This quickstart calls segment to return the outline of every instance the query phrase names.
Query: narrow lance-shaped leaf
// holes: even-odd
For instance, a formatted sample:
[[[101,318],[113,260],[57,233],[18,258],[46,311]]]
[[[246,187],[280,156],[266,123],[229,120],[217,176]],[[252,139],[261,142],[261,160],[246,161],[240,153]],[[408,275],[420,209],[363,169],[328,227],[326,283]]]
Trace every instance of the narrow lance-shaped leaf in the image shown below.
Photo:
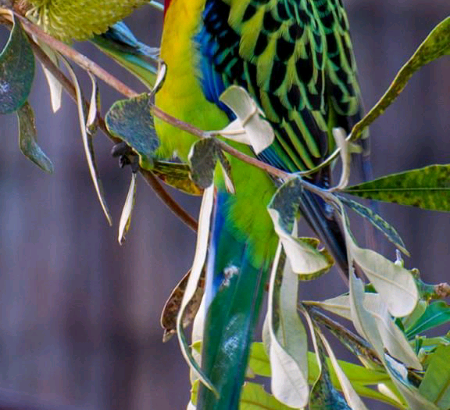
[[[318,328],[314,325],[308,312],[304,309],[301,310],[308,324],[316,355],[319,360],[319,368],[321,368],[320,372],[322,372],[324,363],[322,361],[323,354],[320,350],[322,346],[324,346],[329,356],[332,365],[347,402],[351,409],[356,410],[368,410],[354,389],[352,385],[343,371],[340,367],[338,362],[332,350],[327,341]],[[347,407],[338,397],[334,395],[334,400],[333,401],[337,408],[342,409],[346,409]]]
[[[389,175],[367,182],[349,187],[344,192],[361,197],[381,201],[395,203],[402,205],[412,206],[430,210],[450,212],[450,165],[432,165],[426,167]]]
[[[0,55],[0,114],[6,114],[11,113],[17,110],[25,104],[29,95],[34,78],[35,66],[34,56],[28,39],[19,22],[14,20],[14,17],[11,11],[11,16],[14,22],[8,41]]]
[[[446,302],[442,301],[439,301],[432,303],[427,307],[425,311],[416,322],[406,329],[406,333],[408,338],[412,338],[417,335],[431,329],[436,327],[450,322],[450,306]]]
[[[32,108],[28,102],[26,102],[16,111],[19,123],[19,145],[22,152],[25,156],[37,165],[43,170],[49,173],[53,173],[53,165],[51,161],[42,150],[37,143],[37,134],[35,124],[35,117]]]
[[[279,237],[294,272],[301,275],[300,279],[312,279],[319,276],[324,273],[328,272],[334,262],[331,256],[325,249],[321,250],[318,249],[319,242],[315,239],[305,238],[297,238],[292,235],[296,216],[303,191],[300,178],[295,177],[286,182],[277,190],[268,207],[268,211],[274,224],[275,231]]]
[[[450,55],[450,17],[448,17],[436,26],[407,63],[401,69],[387,91],[379,101],[361,121],[356,124],[351,133],[351,141],[359,138],[365,128],[367,127],[385,111],[394,101],[403,90],[414,73],[423,66],[445,55]]]
[[[122,21],[111,26],[108,31],[100,35],[95,35],[89,40],[93,43],[116,62],[121,65],[134,75],[145,85],[151,90],[154,85],[157,71],[156,67],[158,60],[158,49],[152,48],[137,40],[133,34]]]
[[[309,410],[318,410],[351,409],[343,397],[332,384],[330,373],[324,352],[324,348],[319,337],[315,333],[315,338],[316,360],[319,366],[319,374],[311,390],[309,406]]]
[[[53,112],[56,113],[60,109],[61,105],[63,87],[59,80],[54,76],[50,70],[48,70],[45,64],[41,64],[44,73],[49,87],[51,103]],[[37,40],[37,42],[42,51],[46,54],[56,67],[60,66],[59,65],[58,56],[57,52],[50,47],[42,41]]]
[[[205,263],[209,239],[209,233],[213,206],[214,194],[214,187],[212,186],[205,190],[200,211],[198,236],[197,237],[196,249],[193,263],[180,308],[177,318],[176,329],[181,350],[183,355],[190,367],[197,375],[201,382],[211,390],[217,394],[216,390],[202,370],[193,356],[187,341],[183,326],[185,314],[190,302],[196,293]]]
[[[101,109],[101,100],[98,85],[95,76],[89,72],[89,78],[90,76],[92,86],[92,90],[88,113],[86,123],[86,128],[88,132],[92,136],[94,136],[97,130],[98,126],[98,122],[97,115]]]
[[[109,225],[112,225],[112,220],[106,200],[104,195],[102,183],[98,172],[93,144],[92,137],[87,131],[86,127],[85,106],[82,91],[75,73],[68,61],[64,58],[62,58],[72,80],[76,93],[77,104],[80,128],[82,137],[83,145],[91,177],[100,203]]]
[[[151,114],[151,98],[147,92],[136,97],[125,100],[116,101],[105,116],[105,122],[109,131],[115,136],[126,142],[139,156],[139,162],[141,167],[152,171],[154,154],[160,145],[160,142],[155,132],[153,118]]]
[[[267,318],[270,337],[270,360],[272,372],[271,387],[274,396],[283,403],[292,407],[303,408],[308,402],[309,389],[308,384],[307,339],[304,327],[297,313],[298,279],[293,273],[280,244],[277,251],[272,270],[269,289]]]
[[[379,215],[369,208],[357,202],[342,196],[338,196],[341,202],[363,217],[370,221],[370,223],[382,232],[386,237],[390,241],[399,249],[404,253],[409,256],[409,253],[405,247],[404,243],[402,239],[394,228]]]
[[[163,341],[164,342],[168,341],[176,332],[176,325],[177,317],[181,307],[181,303],[184,295],[191,271],[190,269],[178,283],[172,291],[164,306],[161,316],[161,325],[164,330]],[[205,273],[203,269],[196,291],[188,305],[184,314],[183,321],[183,325],[184,327],[188,326],[196,315],[200,305],[204,291],[204,283]]]
[[[348,184],[349,179],[350,175],[351,159],[351,143],[348,141],[346,141],[346,134],[344,128],[334,128],[332,132],[336,142],[336,146],[340,149],[340,153],[342,165],[341,177],[339,182],[336,186],[332,188],[332,191],[344,189]]]
[[[131,218],[135,203],[136,193],[136,181],[137,177],[136,173],[132,172],[132,177],[129,189],[124,206],[122,212],[119,224],[119,230],[118,241],[121,246],[125,240],[125,237],[129,229],[131,222]]]

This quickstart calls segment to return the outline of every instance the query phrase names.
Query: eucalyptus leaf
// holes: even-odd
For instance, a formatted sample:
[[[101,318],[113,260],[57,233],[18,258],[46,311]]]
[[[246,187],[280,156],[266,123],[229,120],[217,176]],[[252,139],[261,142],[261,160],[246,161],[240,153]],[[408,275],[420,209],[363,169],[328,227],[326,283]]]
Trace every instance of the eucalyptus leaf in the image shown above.
[[[121,246],[125,240],[125,237],[129,229],[131,222],[132,211],[133,211],[135,205],[136,191],[136,183],[137,175],[133,171],[131,181],[129,189],[124,206],[122,212],[119,224],[119,232],[118,241]]]
[[[164,306],[161,316],[161,325],[164,330],[163,341],[164,342],[168,341],[176,332],[176,323],[178,314],[180,310],[181,304],[186,288],[190,276],[191,270],[189,270],[178,283],[172,291]],[[197,313],[201,302],[204,291],[204,281],[205,273],[203,269],[196,291],[186,309],[183,319],[183,327],[186,327],[190,324]]]
[[[93,144],[92,136],[87,132],[86,125],[85,106],[81,88],[75,73],[68,61],[64,57],[62,60],[66,67],[72,80],[76,93],[77,107],[80,127],[83,145],[90,173],[98,198],[109,225],[112,225],[112,220],[104,194],[102,183],[98,172]]]
[[[234,187],[231,189],[232,184],[230,175],[231,173],[231,167],[225,156],[222,152],[217,142],[214,138],[206,138],[198,141],[193,145],[189,154],[189,160],[191,168],[191,178],[200,188],[205,189],[213,184],[215,167],[218,161],[220,162],[225,176],[225,180],[228,181],[227,186],[228,190],[234,191]]]
[[[343,191],[349,194],[365,198],[381,201],[416,207],[424,209],[437,211],[450,212],[450,165],[431,165],[426,167],[389,175],[367,182],[349,187]]]
[[[203,372],[193,356],[184,332],[184,319],[191,300],[195,297],[205,263],[209,240],[209,234],[213,207],[214,193],[214,187],[212,186],[205,190],[200,211],[198,232],[195,255],[191,271],[182,300],[180,309],[177,318],[176,329],[181,350],[184,357],[192,370],[204,385],[217,394],[217,391]]]
[[[53,112],[56,113],[60,109],[62,100],[62,95],[63,87],[59,80],[54,76],[50,70],[48,70],[45,64],[41,64],[44,73],[49,87],[51,103]],[[45,43],[41,41],[37,40],[38,45],[47,56],[53,63],[57,67],[59,67],[58,53],[50,47]]]
[[[343,397],[332,384],[332,382],[328,366],[324,352],[324,348],[320,338],[317,334],[315,334],[316,348],[316,360],[319,366],[319,375],[315,381],[310,393],[309,410],[335,410],[343,409],[341,410],[351,409]]]
[[[319,368],[319,377],[323,372],[324,364],[326,367],[326,363],[323,363],[323,354],[320,350],[324,347],[328,354],[332,366],[335,372],[336,376],[345,398],[346,402],[352,410],[367,410],[366,407],[341,368],[330,345],[317,326],[313,322],[308,312],[304,309],[301,310],[308,324],[316,355],[317,361]],[[338,409],[345,409],[341,400],[337,401],[335,396],[333,396],[334,405],[339,406]]]
[[[350,208],[361,216],[369,220],[371,224],[382,232],[387,238],[390,241],[399,249],[405,254],[409,256],[409,253],[406,249],[404,243],[402,239],[394,228],[379,215],[369,208],[357,202],[347,198],[343,196],[339,196],[339,198],[342,203]]]
[[[410,345],[406,337],[388,313],[387,308],[379,294],[373,293],[364,293],[364,297],[363,306],[372,316],[376,320],[377,327],[384,345],[390,355],[401,361],[409,367],[417,369],[422,369],[421,364]],[[316,305],[331,312],[339,315],[351,321],[351,316],[350,297],[345,295],[321,302],[313,303]]]
[[[102,34],[93,36],[90,40],[93,43],[101,50],[116,62],[121,65],[134,75],[145,85],[151,90],[155,84],[157,71],[156,66],[158,62],[158,49],[152,48],[137,40],[131,32],[122,21],[111,26],[108,31]]]
[[[340,180],[337,186],[333,187],[332,191],[345,189],[348,184],[349,179],[350,175],[351,163],[351,149],[350,142],[346,140],[347,136],[343,128],[334,128],[332,131],[336,144],[336,146],[340,149],[340,153],[342,165],[342,168]]]
[[[408,315],[413,311],[418,301],[419,296],[416,283],[410,271],[395,263],[390,261],[374,251],[367,249],[360,248],[356,243],[354,238],[350,230],[349,222],[342,203],[341,206],[342,223],[345,231],[346,243],[350,257],[358,264],[383,300],[392,316],[401,317]],[[352,316],[354,320],[355,317],[352,309]]]
[[[384,95],[362,120],[355,125],[351,133],[351,141],[359,138],[365,128],[367,127],[385,111],[394,101],[400,94],[406,86],[413,74],[425,65],[445,55],[450,55],[450,17],[447,17],[433,29],[429,35],[419,47],[414,54],[398,73],[396,77]]]
[[[203,191],[200,187],[195,184],[190,177],[191,173],[189,165],[180,163],[164,161],[156,161],[155,159],[153,166],[152,172],[166,184],[191,195],[202,195]]]
[[[99,112],[100,114],[101,108],[101,100],[98,85],[95,76],[89,72],[89,76],[91,80],[92,86],[92,90],[88,113],[86,123],[86,128],[89,134],[93,136],[96,132],[98,127],[98,121],[97,116]]]
[[[438,301],[432,303],[427,307],[425,311],[416,322],[406,329],[406,334],[408,338],[412,338],[417,335],[436,327],[450,322],[450,306],[446,302],[442,301]]]
[[[34,56],[28,39],[19,21],[15,21],[14,16],[11,11],[11,16],[14,22],[9,38],[5,46],[0,55],[0,114],[6,114],[11,113],[17,110],[25,104],[29,96],[34,78],[35,66]]]
[[[51,161],[42,150],[37,143],[37,135],[35,123],[35,118],[33,110],[31,106],[27,101],[16,111],[19,123],[19,145],[22,152],[25,156],[46,172],[53,173],[53,165]]]
[[[246,382],[243,387],[241,395],[240,402],[239,410],[292,410],[292,408],[285,405],[280,402],[273,396],[264,390],[263,386],[255,383]]]
[[[422,382],[419,388],[419,392],[425,397],[437,405],[441,409],[446,410],[450,408],[450,368],[449,364],[450,356],[450,346],[439,346],[434,353],[433,353]]]
[[[294,272],[300,275],[302,280],[315,278],[329,271],[334,262],[332,257],[326,249],[318,250],[319,241],[315,239],[305,238],[298,238],[292,235],[295,225],[296,216],[303,191],[300,178],[294,177],[289,180],[279,187],[268,206],[268,211],[274,224],[275,231],[279,237]]]
[[[126,142],[139,156],[140,166],[145,169],[152,170],[154,153],[161,144],[154,130],[154,122],[151,113],[151,99],[149,94],[145,93],[129,99],[116,101],[105,116],[105,122],[108,129],[113,135]]]
[[[247,144],[251,146],[257,155],[266,148],[270,146],[274,139],[274,132],[269,123],[262,118],[263,114],[255,102],[244,88],[238,86],[232,85],[224,91],[220,97],[221,102],[225,104],[233,111],[237,118],[236,120],[223,130],[216,132],[226,138]]]
[[[292,407],[301,408],[307,405],[309,396],[307,361],[307,339],[304,327],[297,313],[298,279],[291,271],[289,262],[286,258],[281,245],[279,245],[273,265],[269,287],[268,306],[267,316],[270,335],[270,359],[272,376],[271,381],[271,391],[280,402]]]
[[[390,385],[390,377],[384,372],[377,370],[368,368],[341,360],[338,360],[339,365],[347,376],[354,387],[356,392],[361,396],[388,403],[396,407],[402,408],[398,402],[371,388],[365,386],[383,383]],[[256,375],[267,377],[271,377],[270,361],[263,343],[257,342],[252,344],[249,360],[249,369]],[[312,352],[308,352],[308,383],[312,385],[319,375],[320,369],[316,359],[316,354]],[[334,386],[339,390],[341,389],[338,379],[333,369],[329,358],[326,358],[327,365],[330,369],[331,380]]]

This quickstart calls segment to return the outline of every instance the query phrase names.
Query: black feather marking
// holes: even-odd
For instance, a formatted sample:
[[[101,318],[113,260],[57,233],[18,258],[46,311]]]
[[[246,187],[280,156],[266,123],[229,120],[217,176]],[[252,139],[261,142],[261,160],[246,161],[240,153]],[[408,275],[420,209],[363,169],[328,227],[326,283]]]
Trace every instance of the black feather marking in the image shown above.
[[[282,62],[277,60],[274,60],[272,67],[272,72],[270,77],[269,90],[270,92],[275,93],[275,92],[282,84],[286,76],[287,69],[286,65]]]
[[[295,48],[295,43],[290,41],[286,41],[283,37],[279,37],[277,41],[276,48],[276,53],[278,57],[281,61],[287,61],[293,55]]]
[[[251,4],[250,3],[247,7],[243,17],[243,22],[245,22],[251,19],[255,14],[257,10],[256,7]]]

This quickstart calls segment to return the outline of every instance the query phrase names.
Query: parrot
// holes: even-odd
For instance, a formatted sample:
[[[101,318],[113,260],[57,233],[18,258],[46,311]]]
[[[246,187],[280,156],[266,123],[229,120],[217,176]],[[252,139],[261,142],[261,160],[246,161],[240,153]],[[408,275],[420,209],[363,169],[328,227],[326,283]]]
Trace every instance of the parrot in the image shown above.
[[[274,130],[275,138],[270,146],[256,156],[250,146],[237,142],[226,140],[233,147],[270,165],[291,173],[312,169],[321,163],[335,148],[332,130],[338,126],[348,133],[362,117],[362,105],[347,15],[341,0],[165,0],[163,29],[160,56],[167,69],[163,85],[154,98],[156,106],[171,115],[204,130],[221,130],[235,119],[233,112],[219,100],[221,95],[231,85],[243,87],[254,100]],[[223,172],[217,167],[214,179],[214,204],[206,270],[205,298],[207,302],[202,347],[201,367],[217,392],[200,385],[196,405],[199,410],[238,410],[240,393],[245,377],[250,345],[259,316],[265,287],[277,247],[278,241],[267,207],[277,188],[277,181],[266,172],[229,156],[235,193],[228,192]],[[328,249],[343,272],[349,271],[344,237],[333,211],[318,196],[305,191],[299,203],[300,212]],[[190,151],[197,138],[155,117],[155,128],[161,143],[156,155],[166,159],[176,156],[183,161],[188,161]],[[325,189],[331,185],[330,167],[324,167],[310,177],[310,181]],[[368,147],[366,138],[361,145],[366,156]]]

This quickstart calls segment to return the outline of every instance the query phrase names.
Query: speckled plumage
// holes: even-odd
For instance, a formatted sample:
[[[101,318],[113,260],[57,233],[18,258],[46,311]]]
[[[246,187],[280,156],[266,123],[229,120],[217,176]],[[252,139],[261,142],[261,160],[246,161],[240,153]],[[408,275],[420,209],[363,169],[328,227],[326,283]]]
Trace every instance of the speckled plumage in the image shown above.
[[[104,33],[110,26],[126,17],[130,14],[138,7],[148,3],[148,0],[37,0],[27,0],[32,7],[29,12],[31,17],[35,19],[44,29],[47,32],[57,38],[64,41],[75,40],[83,41],[88,39],[94,35]]]

